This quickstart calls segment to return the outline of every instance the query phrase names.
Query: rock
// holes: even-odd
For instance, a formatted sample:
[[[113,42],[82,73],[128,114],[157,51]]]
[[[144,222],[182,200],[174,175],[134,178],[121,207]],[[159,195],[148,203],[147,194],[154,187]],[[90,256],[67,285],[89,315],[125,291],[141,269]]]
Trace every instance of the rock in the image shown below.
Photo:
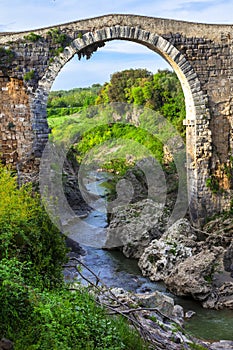
[[[8,339],[4,338],[2,338],[0,342],[0,350],[13,350],[13,342]]]
[[[146,249],[139,260],[139,266],[142,271],[143,275],[148,276],[151,280],[156,281],[162,280],[174,294],[183,296],[188,295],[204,302],[205,307],[221,308],[226,307],[231,308],[233,302],[232,293],[230,285],[224,286],[225,281],[231,283],[232,281],[224,277],[224,269],[223,256],[225,259],[231,259],[231,247],[226,254],[225,246],[229,243],[229,236],[227,231],[225,238],[220,235],[216,236],[215,232],[201,235],[197,233],[186,219],[180,219],[169,228],[165,232],[159,240],[153,240]]]
[[[112,293],[117,297],[118,305],[121,304],[123,308],[128,305],[130,305],[131,310],[136,309],[137,320],[143,327],[144,332],[150,335],[150,342],[153,338],[157,347],[159,350],[161,344],[161,349],[180,350],[184,347],[190,349],[187,344],[188,344],[189,340],[179,326],[183,324],[183,319],[182,315],[184,314],[182,306],[174,305],[173,299],[158,291],[146,294],[132,293],[128,292],[121,288],[112,288],[110,292],[105,293],[105,295],[98,294],[98,299],[99,301],[112,304],[116,307],[116,301],[113,300]],[[152,308],[154,310],[148,310],[148,308]]]
[[[170,297],[158,291],[156,291],[149,293],[131,293],[127,291],[126,291],[122,288],[113,288],[111,289],[112,293],[122,302],[126,302],[131,304],[129,305],[134,305],[135,307],[150,308],[154,308],[156,309],[164,315],[168,317],[172,317],[173,316],[174,306],[174,300]]]
[[[85,251],[79,244],[79,243],[68,237],[66,237],[65,240],[67,247],[70,248],[73,253],[75,253],[75,256],[85,255]],[[70,255],[72,255],[71,253]]]
[[[170,241],[164,241],[162,237],[160,240],[153,240],[145,250],[139,260],[138,264],[144,276],[148,276],[152,281],[157,281],[164,280],[169,276],[171,272],[176,266],[178,264],[183,261],[188,257],[192,255],[192,249],[189,247],[185,247],[183,244]]]
[[[79,165],[76,160],[75,155],[71,152],[70,151],[66,159],[65,159],[63,171],[64,172],[63,181],[64,192],[67,200],[70,206],[75,213],[80,216],[86,215],[91,209],[87,202],[85,201],[79,188],[80,186],[78,176],[79,169]]]
[[[214,272],[218,265],[221,258],[223,254],[223,248],[219,247],[213,247],[213,251],[204,250],[196,255],[189,257],[175,267],[170,274],[165,280],[165,282],[169,289],[177,295],[183,296],[190,295],[194,297],[195,299],[204,301],[208,296],[212,289],[212,281]]]
[[[129,184],[130,183],[132,185],[133,189],[133,197],[131,202],[135,203],[143,199],[146,199],[148,195],[147,183],[145,175],[137,166],[135,168],[131,169],[128,170],[124,176],[124,180],[125,178]]]
[[[164,215],[164,206],[149,199],[145,199],[140,202],[117,208],[113,213],[108,231],[108,236],[106,245],[108,249],[112,247],[119,247],[127,257],[139,259],[138,264],[144,276],[148,276],[153,281],[163,281],[174,294],[184,296],[190,296],[202,302],[204,307],[219,309],[226,308],[232,308],[233,298],[232,294],[233,272],[233,244],[232,240],[233,224],[232,218],[222,215],[206,224],[202,229],[193,228],[187,219],[180,219],[167,229],[168,216]]]
[[[183,307],[177,304],[178,305],[175,305],[173,309],[172,316],[175,320],[175,321],[181,325],[183,325],[184,321],[184,311]]]
[[[163,240],[174,242],[183,242],[187,243],[190,241],[192,247],[194,245],[193,241],[197,241],[197,235],[195,231],[188,220],[184,218],[177,220],[174,224],[167,229],[163,236]]]
[[[233,282],[225,282],[222,286],[213,291],[208,298],[203,304],[203,307],[208,308],[212,308],[219,309],[228,308],[233,310]]]
[[[177,304],[174,306],[174,307],[172,315],[179,318],[184,318],[184,311],[183,307]]]
[[[195,311],[190,310],[185,313],[185,318],[188,319],[192,318],[196,313]]]
[[[213,350],[233,350],[233,341],[223,340],[219,340],[221,341],[213,343],[210,345],[210,349]]]
[[[227,250],[230,246],[232,243],[233,222],[233,218],[229,217],[225,218],[224,215],[220,215],[220,216],[213,220],[212,220],[203,227],[203,230],[207,232],[208,236],[206,240],[205,241],[205,246],[209,248],[213,246],[220,246],[226,249]]]
[[[158,291],[154,291],[154,292],[146,294],[138,294],[140,293],[135,294],[133,299],[141,306],[148,308],[155,308],[159,311],[164,315],[170,317],[174,316],[173,315],[174,309],[174,300],[170,297]]]
[[[114,209],[113,212],[110,224],[107,230],[107,237],[104,249],[118,248],[121,248],[126,257],[139,258],[142,254],[144,250],[149,244],[153,238],[158,238],[161,236],[161,232],[156,227],[156,225],[160,219],[163,213],[163,205],[155,202],[149,199],[145,199],[137,203],[126,205],[128,206],[120,206]]]
[[[225,270],[231,273],[231,277],[233,277],[233,241],[230,246],[228,248],[224,255],[224,259],[223,259]]]
[[[142,286],[136,289],[136,293],[141,293],[139,294],[145,293],[152,292],[151,286],[147,285],[147,283],[144,283]]]

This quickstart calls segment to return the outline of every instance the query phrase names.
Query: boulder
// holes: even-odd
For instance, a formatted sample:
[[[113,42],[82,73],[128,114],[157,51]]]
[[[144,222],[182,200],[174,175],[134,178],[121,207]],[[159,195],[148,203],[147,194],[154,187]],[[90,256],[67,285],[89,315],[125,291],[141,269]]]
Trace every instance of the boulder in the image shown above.
[[[195,299],[203,301],[209,296],[212,290],[212,285],[214,273],[218,269],[221,264],[221,260],[223,255],[224,249],[220,247],[213,247],[212,251],[204,250],[197,254],[189,257],[182,262],[176,265],[176,266],[165,280],[165,282],[169,289],[177,295],[184,296],[193,296]]]
[[[215,342],[211,344],[210,345],[209,349],[212,350],[233,350],[233,341],[223,340],[218,341],[220,342]]]
[[[151,293],[138,293],[134,295],[134,299],[141,307],[150,308],[155,308],[164,315],[170,317],[174,316],[174,300],[170,297],[158,291],[155,291]]]
[[[183,307],[179,305],[174,305],[174,300],[170,297],[161,292],[157,291],[152,292],[148,293],[133,293],[126,291],[122,288],[112,288],[111,291],[116,297],[119,300],[123,303],[129,304],[134,308],[151,309],[155,309],[154,312],[159,311],[159,316],[163,316],[174,319],[175,321],[178,320],[183,322],[184,314]]]
[[[209,296],[207,300],[203,303],[203,307],[207,308],[222,309],[226,308],[231,309],[233,310],[233,282],[225,282],[222,286],[213,291]]]
[[[154,201],[149,199],[145,199],[137,203],[116,207],[113,211],[111,221],[107,231],[107,237],[105,245],[105,249],[121,248],[126,257],[136,258],[140,258],[144,250],[149,244],[153,238],[158,238],[161,236],[161,232],[156,227],[163,213],[163,205]]]
[[[233,277],[233,241],[226,251],[224,255],[224,259],[223,259],[225,270],[231,273],[231,277]]]
[[[169,241],[165,241],[162,239],[158,240],[153,240],[150,244],[144,251],[144,252],[139,260],[138,264],[144,276],[148,276],[152,281],[158,281],[163,280],[170,275],[171,271],[176,267],[176,265],[183,261],[188,257],[192,255],[192,249],[189,247],[185,247],[183,244]]]
[[[144,251],[142,255],[139,260],[139,266],[144,276],[148,276],[152,281],[166,280],[164,279],[169,276],[172,270],[181,262],[192,255],[192,247],[196,245],[195,241],[196,239],[196,235],[187,219],[180,219],[169,228],[162,236],[159,240],[153,240],[150,244]]]
[[[192,247],[197,239],[197,233],[191,225],[189,221],[187,219],[183,218],[178,220],[171,226],[166,230],[163,236],[163,240],[174,242],[181,242],[186,243],[187,247],[188,246],[189,242]]]

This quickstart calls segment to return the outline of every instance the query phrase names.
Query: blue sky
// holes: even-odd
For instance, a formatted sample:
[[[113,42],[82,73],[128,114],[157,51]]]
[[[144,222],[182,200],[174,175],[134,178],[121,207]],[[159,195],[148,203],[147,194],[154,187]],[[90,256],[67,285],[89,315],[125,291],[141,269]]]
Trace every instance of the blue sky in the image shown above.
[[[196,22],[212,23],[233,24],[233,0],[225,0],[212,1],[204,0],[119,0],[115,1],[105,0],[29,0],[25,1],[21,0],[0,0],[0,31],[12,31],[31,30],[48,26],[111,13],[124,13],[191,21]],[[94,83],[103,83],[109,80],[112,73],[125,69],[132,68],[146,68],[152,72],[169,67],[165,61],[158,55],[146,48],[140,45],[122,41],[114,41],[106,44],[104,48],[99,49],[90,60],[83,59],[79,62],[76,56],[62,69],[53,85],[53,89],[67,89],[75,87],[83,87],[92,85]]]

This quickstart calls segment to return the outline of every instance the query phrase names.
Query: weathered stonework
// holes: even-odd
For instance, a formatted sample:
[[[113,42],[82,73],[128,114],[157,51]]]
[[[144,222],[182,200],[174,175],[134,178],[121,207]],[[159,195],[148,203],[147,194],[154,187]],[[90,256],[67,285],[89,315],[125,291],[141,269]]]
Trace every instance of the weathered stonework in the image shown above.
[[[233,26],[191,23],[187,22],[131,15],[108,15],[33,31],[34,37],[29,32],[17,33],[0,33],[0,106],[1,132],[0,137],[2,158],[8,163],[16,163],[32,164],[28,159],[39,158],[47,141],[49,131],[46,118],[47,97],[53,82],[61,69],[76,53],[79,58],[86,56],[87,58],[107,41],[116,39],[132,41],[146,46],[169,62],[176,73],[182,85],[186,103],[187,149],[187,167],[191,217],[196,224],[201,223],[206,216],[229,209],[232,192],[233,122],[233,62],[232,58],[233,44]],[[29,167],[24,166],[24,172]]]

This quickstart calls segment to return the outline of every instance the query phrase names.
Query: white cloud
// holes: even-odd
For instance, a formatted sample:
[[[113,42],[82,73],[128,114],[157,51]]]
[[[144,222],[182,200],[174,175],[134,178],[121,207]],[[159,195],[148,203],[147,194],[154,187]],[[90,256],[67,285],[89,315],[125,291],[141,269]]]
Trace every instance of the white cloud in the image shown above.
[[[105,53],[100,51],[95,53],[90,60],[83,59],[79,62],[76,56],[68,63],[63,68],[57,77],[52,88],[54,90],[66,89],[76,87],[83,87],[90,86],[95,83],[103,84],[105,82],[110,80],[110,75],[117,71],[121,71],[125,69],[136,68],[144,68],[155,73],[159,69],[164,69],[169,67],[166,61],[157,54],[152,52],[146,56],[140,55],[117,54],[109,56],[107,52]]]
[[[230,0],[171,0],[147,0],[143,1],[135,0],[119,0],[114,2],[107,0],[101,0],[97,1],[91,0],[80,1],[76,0],[28,0],[24,2],[21,0],[11,0],[11,3],[7,0],[2,0],[0,3],[1,8],[0,17],[0,25],[5,27],[1,30],[22,30],[38,28],[60,23],[64,23],[81,19],[99,16],[104,14],[115,13],[129,13],[157,17],[179,19],[191,21],[214,23],[232,23],[233,2]]]

